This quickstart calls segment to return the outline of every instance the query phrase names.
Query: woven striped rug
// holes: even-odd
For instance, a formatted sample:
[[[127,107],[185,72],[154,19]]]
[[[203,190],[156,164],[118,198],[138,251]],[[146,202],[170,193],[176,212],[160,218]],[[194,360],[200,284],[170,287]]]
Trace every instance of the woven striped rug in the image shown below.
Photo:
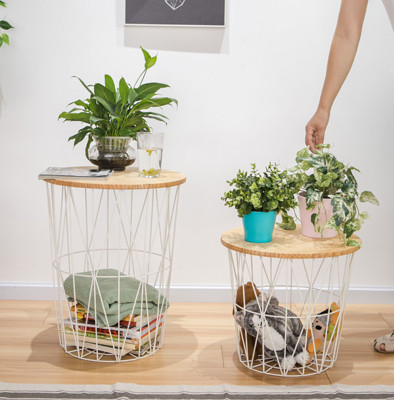
[[[253,400],[257,399],[278,400],[304,400],[344,399],[348,400],[367,399],[394,399],[394,386],[351,386],[347,385],[315,386],[236,386],[227,384],[215,386],[191,386],[187,385],[171,386],[148,386],[118,383],[113,385],[44,385],[22,384],[0,383],[0,399],[55,399],[118,400],[136,399],[141,400],[149,399],[168,400],[199,400]]]

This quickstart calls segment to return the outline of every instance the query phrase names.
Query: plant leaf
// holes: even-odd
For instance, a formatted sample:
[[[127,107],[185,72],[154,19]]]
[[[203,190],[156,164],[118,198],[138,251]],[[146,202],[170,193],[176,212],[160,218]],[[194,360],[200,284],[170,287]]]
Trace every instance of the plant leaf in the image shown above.
[[[105,87],[109,90],[114,94],[116,93],[116,88],[113,80],[111,76],[107,74],[105,76]]]
[[[346,216],[349,214],[350,210],[344,199],[338,195],[339,196],[334,196],[331,201],[331,203],[333,207],[333,211],[336,225],[339,226],[346,220]]]
[[[105,100],[105,102],[111,105],[115,105],[115,92],[111,92],[109,89],[102,85],[98,83],[94,85],[94,89],[95,97],[96,99],[100,98],[104,100]]]
[[[62,118],[63,119],[66,121],[78,121],[88,123],[90,123],[90,115],[91,114],[82,112],[80,113],[75,113],[63,112],[59,115],[58,119]]]
[[[145,60],[146,61],[148,61],[151,57],[149,53],[141,46],[140,47],[143,53]]]
[[[363,191],[360,195],[360,201],[363,202],[368,202],[375,205],[379,206],[379,202],[378,200],[372,192],[368,191]]]
[[[141,99],[145,97],[150,94],[154,94],[160,89],[169,87],[169,85],[160,83],[148,83],[140,85],[138,88],[134,89],[137,91],[138,95],[138,99]]]
[[[0,28],[5,30],[9,30],[10,29],[14,27],[6,21],[4,20],[0,20]]]
[[[155,57],[152,57],[148,60],[146,61],[145,65],[145,69],[147,70],[155,65],[157,60],[157,56],[153,56]]]
[[[97,96],[93,96],[93,100],[94,99],[99,103],[112,115],[116,115],[114,111],[113,106],[106,101],[106,100],[102,98]]]
[[[285,230],[292,230],[296,229],[296,225],[293,217],[288,215],[287,214],[287,213],[282,212],[281,214],[282,218],[282,222],[277,224],[279,227]]]
[[[124,105],[127,103],[129,96],[129,87],[124,78],[121,78],[119,82],[119,89],[120,97],[122,101],[123,106]]]
[[[88,139],[85,149],[85,156],[88,160],[89,159],[88,155],[88,151],[91,144],[93,140],[92,136],[90,135],[89,134]]]
[[[89,132],[90,131],[90,127],[84,127],[78,131],[78,133],[72,136],[68,139],[69,141],[74,140],[74,146],[78,144],[79,142],[83,141],[86,136]]]
[[[133,132],[131,129],[127,129],[127,128],[125,129],[121,129],[118,133],[119,136],[126,136],[124,137],[130,136],[134,133]]]
[[[94,94],[90,88],[82,81],[82,79],[76,76],[73,76],[73,77],[78,79],[80,82],[85,88],[87,90],[92,94],[90,95],[94,95]]]
[[[4,32],[1,36],[2,39],[5,44],[9,45],[9,36],[5,33]]]
[[[358,241],[350,239],[347,239],[346,242],[347,245],[350,246],[357,247],[361,247],[361,245]]]
[[[5,7],[6,7],[6,3],[4,1],[0,0],[0,6]]]

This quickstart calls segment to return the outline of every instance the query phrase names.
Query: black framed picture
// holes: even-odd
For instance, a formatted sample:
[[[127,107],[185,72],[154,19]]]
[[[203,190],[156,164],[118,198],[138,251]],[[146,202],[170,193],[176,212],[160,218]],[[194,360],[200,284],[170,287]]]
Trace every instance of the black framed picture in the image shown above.
[[[214,26],[221,27],[225,26],[225,0],[126,0],[126,24],[137,25],[167,25],[190,26]]]

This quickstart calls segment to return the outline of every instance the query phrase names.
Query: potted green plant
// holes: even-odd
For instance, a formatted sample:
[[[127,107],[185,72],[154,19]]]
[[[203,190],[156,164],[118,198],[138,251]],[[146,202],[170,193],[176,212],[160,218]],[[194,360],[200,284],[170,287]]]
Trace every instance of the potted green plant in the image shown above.
[[[160,89],[170,87],[166,84],[160,83],[143,83],[147,71],[156,64],[157,56],[152,57],[146,50],[141,47],[145,61],[144,69],[133,86],[127,83],[124,78],[120,79],[118,87],[116,87],[114,81],[110,75],[105,75],[105,84],[98,83],[91,85],[87,85],[79,78],[80,82],[89,93],[89,97],[84,100],[79,99],[71,103],[74,107],[69,111],[59,114],[59,119],[82,122],[84,126],[74,135],[69,138],[76,145],[87,138],[85,151],[86,157],[100,168],[105,168],[121,170],[135,161],[135,152],[129,145],[130,141],[136,138],[137,132],[150,132],[151,128],[148,124],[148,120],[155,120],[166,123],[167,117],[160,113],[151,111],[151,109],[160,108],[173,103],[177,104],[177,100],[167,97],[163,97],[158,93]],[[96,145],[90,148],[91,142],[95,141]]]
[[[341,162],[329,151],[330,144],[318,146],[316,153],[312,153],[307,147],[298,151],[296,159],[297,165],[293,170],[303,175],[302,179],[304,183],[298,198],[300,206],[302,233],[307,236],[325,238],[342,233],[346,244],[352,246],[360,246],[359,242],[351,239],[352,234],[361,229],[362,224],[369,215],[365,212],[359,212],[358,201],[380,205],[377,199],[371,191],[364,191],[359,195],[358,190],[358,184],[353,172],[359,170],[352,166],[348,166]]]
[[[245,241],[257,243],[265,243],[272,241],[272,234],[277,214],[281,214],[282,218],[282,223],[278,225],[285,229],[295,229],[295,224],[293,218],[288,215],[288,211],[296,206],[295,194],[299,191],[302,183],[298,174],[291,174],[286,170],[280,171],[277,164],[270,163],[261,175],[257,170],[255,164],[251,164],[251,172],[247,172],[239,170],[236,177],[232,180],[227,182],[233,189],[225,193],[222,198],[225,202],[225,206],[235,207],[238,212],[238,216],[243,219],[245,235]]]
[[[9,45],[9,37],[7,33],[3,32],[2,31],[2,30],[6,31],[14,27],[7,21],[5,20],[0,20],[0,46],[1,48],[3,44],[5,44]],[[0,0],[0,6],[5,7],[6,7],[6,3],[4,1]]]

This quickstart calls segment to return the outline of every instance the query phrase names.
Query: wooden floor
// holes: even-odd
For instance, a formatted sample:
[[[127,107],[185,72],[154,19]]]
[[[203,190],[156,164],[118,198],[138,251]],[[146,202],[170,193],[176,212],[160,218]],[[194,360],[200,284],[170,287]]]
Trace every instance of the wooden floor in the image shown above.
[[[117,382],[158,385],[169,384],[216,385],[225,383],[239,385],[323,385],[336,383],[361,385],[394,384],[394,355],[376,353],[372,346],[373,338],[386,334],[394,327],[394,305],[347,305],[338,360],[332,368],[322,374],[308,377],[288,378],[266,376],[249,370],[239,363],[236,348],[234,328],[230,304],[216,303],[173,303],[168,311],[166,329],[166,335],[163,348],[151,357],[132,362],[106,364],[79,360],[65,353],[58,343],[53,303],[41,301],[0,301],[0,382],[72,384],[112,384]]]

